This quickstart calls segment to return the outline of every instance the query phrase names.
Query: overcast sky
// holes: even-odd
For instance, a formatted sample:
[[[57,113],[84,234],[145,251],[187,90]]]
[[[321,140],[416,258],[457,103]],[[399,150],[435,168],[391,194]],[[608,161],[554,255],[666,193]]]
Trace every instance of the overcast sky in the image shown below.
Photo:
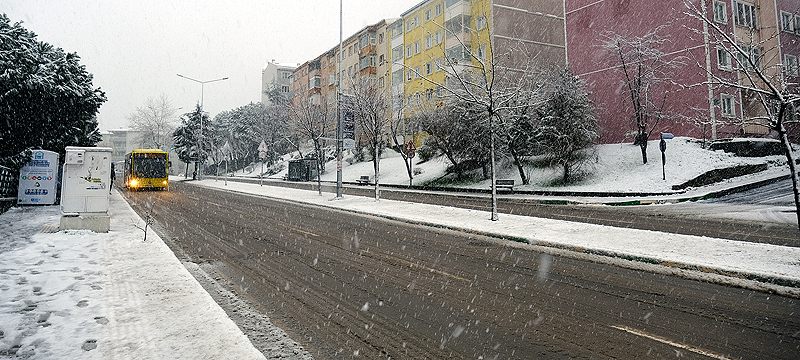
[[[101,1],[75,0],[0,0],[0,12],[6,13],[13,22],[22,21],[24,27],[36,33],[39,39],[80,55],[89,72],[94,74],[94,84],[106,92],[108,100],[101,108],[98,116],[101,130],[127,127],[126,117],[149,97],[166,94],[181,113],[190,110],[200,99],[200,84],[176,77],[177,72],[202,81],[228,76],[229,80],[205,85],[204,108],[212,114],[260,100],[261,69],[271,58],[281,63],[294,64],[308,60],[337,44],[339,40],[338,22],[339,0],[186,1],[162,0]],[[344,38],[365,26],[386,18],[398,17],[404,11],[416,4],[419,0],[344,0]]]

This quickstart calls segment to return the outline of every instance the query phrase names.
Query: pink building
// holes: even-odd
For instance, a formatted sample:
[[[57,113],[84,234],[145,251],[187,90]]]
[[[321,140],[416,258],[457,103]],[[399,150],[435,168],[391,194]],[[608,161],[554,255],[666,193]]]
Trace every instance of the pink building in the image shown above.
[[[632,108],[618,57],[603,45],[615,34],[627,37],[640,37],[654,31],[665,41],[657,47],[668,60],[674,60],[678,65],[667,70],[669,80],[656,88],[650,93],[660,97],[654,102],[663,104],[664,113],[671,114],[653,127],[651,138],[657,137],[660,131],[671,132],[679,136],[718,138],[746,135],[751,136],[763,136],[769,133],[761,120],[755,119],[763,114],[763,108],[748,92],[713,84],[715,77],[741,83],[748,81],[738,69],[738,60],[732,54],[719,46],[719,37],[713,27],[707,29],[702,21],[687,15],[688,10],[682,0],[653,1],[649,0],[566,0],[565,15],[567,32],[567,60],[573,72],[585,80],[597,109],[603,143],[633,141],[635,127],[632,118]],[[707,16],[714,20],[714,24],[742,44],[751,47],[762,68],[776,81],[797,82],[797,60],[800,55],[800,0],[691,0],[700,9],[704,5]],[[797,138],[797,128],[791,134]]]

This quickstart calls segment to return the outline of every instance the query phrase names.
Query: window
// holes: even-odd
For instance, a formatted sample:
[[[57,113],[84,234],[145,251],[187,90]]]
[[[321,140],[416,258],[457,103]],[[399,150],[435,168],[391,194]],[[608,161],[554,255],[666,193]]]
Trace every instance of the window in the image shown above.
[[[425,45],[425,49],[430,49],[432,46],[432,37],[430,34],[426,36]]]
[[[414,43],[414,54],[419,54],[420,52],[420,48],[419,41],[418,41]]]
[[[720,104],[722,115],[726,117],[735,117],[735,110],[734,105],[735,101],[733,96],[726,94],[720,94]]]
[[[725,48],[719,47],[721,48],[717,48],[717,52],[718,68],[722,70],[728,70],[728,71],[732,70],[732,62],[731,55]]]
[[[432,72],[432,65],[430,62],[425,64],[425,71],[426,75],[430,75]]]
[[[756,9],[755,5],[739,1],[735,1],[735,21],[736,25],[746,27],[752,28],[756,28],[757,24],[757,18]]]
[[[413,55],[413,49],[412,45],[408,45],[406,49],[406,57],[409,58]]]
[[[378,84],[379,87],[383,88],[385,85],[385,80],[383,76],[382,75],[379,79]]]
[[[319,88],[321,85],[321,79],[318,75],[311,78],[310,77],[309,84],[309,88]]]
[[[479,30],[486,28],[486,18],[483,16],[479,16],[481,17],[476,18],[476,29]]]
[[[392,74],[392,83],[394,84],[398,84],[402,83],[403,79],[403,69],[399,69],[401,70],[394,71]]]
[[[483,44],[478,47],[477,56],[480,59],[484,61],[486,60],[486,46],[487,45]]]
[[[328,85],[334,85],[335,83],[335,74],[330,74],[329,76],[329,80]]]
[[[714,21],[720,23],[727,23],[727,12],[726,3],[722,1],[714,1],[713,10]]]
[[[381,44],[383,43],[384,39],[384,34],[382,33],[378,35],[378,43]]]
[[[418,67],[416,67],[414,73],[414,78],[416,78],[420,77],[421,71],[420,73],[420,68]]]
[[[428,9],[427,11],[426,9],[425,16],[425,20],[427,21],[431,20],[431,14],[432,14],[430,9]]]
[[[437,31],[435,35],[435,44],[438,45],[443,41],[442,31],[440,30],[441,31]]]
[[[798,60],[796,56],[786,54],[784,58],[784,69],[786,76],[791,77],[798,77]]]
[[[795,15],[794,18],[794,23],[795,27],[794,29],[796,34],[800,35],[800,15]]]
[[[379,57],[378,63],[379,65],[383,65],[385,62],[385,57],[382,53]]]
[[[742,49],[749,54],[749,57],[737,51],[737,58],[738,68],[741,70],[752,70],[753,66],[751,64],[751,60],[755,65],[756,67],[761,68],[760,59],[761,61],[761,48],[755,47],[755,48],[745,45],[741,45]]]
[[[446,3],[446,7],[450,7],[460,2],[462,0],[446,0],[445,3]]]
[[[437,16],[441,15],[442,11],[442,4],[440,3],[435,5],[435,16]]]
[[[406,71],[406,80],[409,81],[413,79],[413,71]]]
[[[392,49],[392,61],[395,62],[396,62],[402,59],[403,57],[403,52],[402,45],[400,45]]]
[[[281,87],[281,91],[284,93],[289,93],[289,86],[285,85],[282,85]]]
[[[795,32],[795,27],[794,16],[793,14],[782,11],[781,12],[781,29],[786,32]]]

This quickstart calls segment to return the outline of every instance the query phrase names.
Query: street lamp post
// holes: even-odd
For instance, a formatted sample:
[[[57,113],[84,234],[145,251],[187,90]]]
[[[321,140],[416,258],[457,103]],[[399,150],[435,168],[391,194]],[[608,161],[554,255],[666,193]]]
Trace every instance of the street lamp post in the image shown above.
[[[337,168],[336,197],[338,199],[342,199],[342,189],[343,185],[342,178],[342,150],[343,145],[342,112],[341,108],[342,94],[342,90],[341,86],[342,80],[342,75],[343,41],[343,2],[340,0],[340,38],[336,78],[338,79],[337,84],[337,134],[336,138]]]
[[[204,84],[219,81],[225,80],[229,79],[226,77],[210,80],[203,81],[195,79],[179,74],[176,75],[180,77],[201,84],[201,90],[200,113],[200,127],[199,144],[200,155],[201,159],[203,159],[204,154],[203,143],[203,120],[204,88]],[[204,172],[204,160],[201,161],[201,167],[200,172],[197,176],[201,179]]]

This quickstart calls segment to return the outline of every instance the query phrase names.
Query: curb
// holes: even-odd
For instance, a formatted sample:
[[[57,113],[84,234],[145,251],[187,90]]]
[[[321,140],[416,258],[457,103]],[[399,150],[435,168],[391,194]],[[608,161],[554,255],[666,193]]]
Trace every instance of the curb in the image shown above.
[[[602,203],[602,205],[617,206],[625,206],[646,205],[691,202],[716,198],[757,188],[766,185],[785,180],[790,178],[790,175],[781,175],[779,176],[750,183],[739,185],[702,194],[693,196],[680,198],[662,199],[635,200],[620,202],[610,202]]]
[[[630,200],[620,201],[596,202],[589,202],[576,200],[558,199],[528,199],[522,198],[514,200],[530,204],[553,205],[596,205],[619,206],[634,206],[691,202],[716,198],[753,189],[759,187],[791,178],[790,175],[781,175],[775,177],[735,186],[692,196],[663,199]],[[444,192],[448,194],[442,196],[464,197],[462,193],[488,193],[481,189],[467,189],[441,188],[439,191],[433,188],[413,187],[409,190],[436,191]],[[258,183],[258,178],[229,177],[228,181],[247,183]],[[682,191],[673,193],[662,193],[647,195],[637,195],[640,196],[667,196],[685,193],[686,189]],[[409,189],[408,187],[397,185],[386,185],[382,184],[380,187],[398,189]],[[617,195],[609,197],[619,197],[638,196],[631,193],[612,193]],[[596,192],[577,193],[573,196],[593,197],[588,195]],[[206,178],[222,180],[222,177],[214,177],[210,176]],[[528,192],[523,192],[517,191],[516,194],[529,195]],[[355,183],[345,182],[342,184],[351,185],[360,185]],[[333,183],[330,182],[322,182],[329,185]],[[548,196],[559,196],[557,195],[545,195]],[[277,179],[270,179],[273,181]]]
[[[506,240],[527,244],[600,256],[662,266],[677,269],[694,271],[709,274],[725,276],[731,278],[754,281],[767,284],[793,288],[800,288],[800,279],[730,270],[687,263],[665,260],[647,256],[634,255],[613,251],[557,243],[489,232],[485,231],[461,228],[456,226],[445,225],[424,221],[407,219],[391,215],[370,213],[358,210],[344,209],[329,205],[290,200],[241,191],[198,185],[209,189],[253,196],[279,201],[297,203],[307,206],[314,206],[366,216],[377,217],[410,224],[419,225]]]

